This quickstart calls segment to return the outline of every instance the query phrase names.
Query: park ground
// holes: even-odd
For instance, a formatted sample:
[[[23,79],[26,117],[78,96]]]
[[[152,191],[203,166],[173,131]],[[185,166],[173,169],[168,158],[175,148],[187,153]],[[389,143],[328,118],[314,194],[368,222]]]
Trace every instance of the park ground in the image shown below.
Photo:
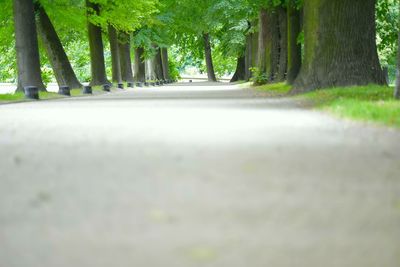
[[[0,105],[0,267],[127,266],[157,266],[280,267],[306,266],[311,267],[375,267],[400,265],[400,131],[394,127],[385,127],[378,124],[347,120],[310,108],[309,103],[323,105],[331,112],[328,99],[317,104],[311,96],[308,100],[275,96],[287,93],[282,87],[259,90],[241,89],[240,85],[200,83],[182,83],[156,88],[131,89],[88,97],[67,98]]]

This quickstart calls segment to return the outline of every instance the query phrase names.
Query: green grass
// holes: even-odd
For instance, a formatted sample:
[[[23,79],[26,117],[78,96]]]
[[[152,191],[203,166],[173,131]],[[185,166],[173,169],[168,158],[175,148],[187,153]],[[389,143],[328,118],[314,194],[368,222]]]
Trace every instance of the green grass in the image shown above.
[[[265,92],[270,93],[270,94],[280,96],[288,94],[291,90],[292,89],[291,85],[285,84],[287,83],[281,82],[283,83],[275,83],[258,86],[253,87],[254,89]]]
[[[23,92],[15,92],[17,93],[4,94],[0,94],[0,103],[3,102],[23,101],[26,100],[25,96]],[[61,98],[64,97],[56,93],[48,92],[39,92],[40,98],[41,99],[48,99]]]
[[[25,97],[23,92],[17,92],[13,93],[5,94],[0,94],[0,103],[12,102],[19,101],[24,101],[28,100]],[[50,99],[65,98],[66,96],[59,95],[58,93],[50,92],[39,92],[40,99],[45,100]],[[82,89],[72,89],[71,92],[71,96],[77,97],[78,96],[82,96]],[[91,89],[93,89],[93,91],[102,91],[102,86],[95,86]],[[111,88],[112,90],[115,88]]]
[[[344,118],[348,118],[361,121],[369,122],[373,122],[388,126],[400,128],[400,101],[393,100],[393,88],[391,87],[374,85],[367,85],[369,86],[345,87],[328,89],[311,92],[300,96],[301,99],[305,99],[311,101],[317,108],[325,110],[337,116]]]
[[[295,96],[296,99],[304,100],[312,104],[313,107],[326,111],[336,116],[343,118],[347,118],[360,121],[377,123],[383,125],[400,128],[400,101],[393,100],[393,87],[372,85],[366,86],[342,87],[319,90]],[[276,83],[253,87],[253,88],[259,91],[266,92],[271,96],[287,96],[293,88],[285,83]],[[245,86],[251,86],[248,82]]]

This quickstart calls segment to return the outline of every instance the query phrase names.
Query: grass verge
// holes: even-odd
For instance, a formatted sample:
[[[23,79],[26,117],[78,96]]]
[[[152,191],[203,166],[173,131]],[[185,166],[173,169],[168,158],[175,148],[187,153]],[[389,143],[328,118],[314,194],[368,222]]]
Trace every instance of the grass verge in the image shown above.
[[[372,122],[392,127],[400,128],[400,101],[393,100],[393,87],[372,85],[366,86],[342,87],[319,90],[295,96],[295,98],[310,103],[312,107],[326,111],[336,116],[365,122]],[[276,83],[253,87],[253,88],[260,91],[267,92],[274,96],[288,96],[292,88],[291,86],[284,83]]]
[[[370,85],[366,86],[344,87],[320,90],[304,94],[299,97],[311,101],[315,107],[316,107],[343,118],[347,118],[367,122],[373,122],[388,126],[400,128],[400,101],[393,100],[393,88],[387,86]]]

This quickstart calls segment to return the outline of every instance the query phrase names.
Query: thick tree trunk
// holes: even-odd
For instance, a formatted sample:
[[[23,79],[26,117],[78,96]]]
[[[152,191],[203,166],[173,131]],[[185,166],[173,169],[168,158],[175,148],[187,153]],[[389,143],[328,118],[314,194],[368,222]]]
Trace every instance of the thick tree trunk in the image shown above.
[[[112,25],[108,25],[108,33],[110,45],[112,64],[112,82],[117,83],[117,84],[122,83],[121,68],[120,55],[118,41],[118,35],[116,30]]]
[[[163,73],[164,79],[169,80],[170,80],[169,63],[168,55],[168,51],[167,48],[161,48],[162,64]]]
[[[295,4],[295,0],[289,0],[287,17],[288,15],[288,25],[287,23],[288,29],[288,61],[287,82],[292,85],[299,73],[301,66],[302,61],[301,54],[301,44],[296,41],[298,41],[298,37],[301,31],[301,18],[300,11],[296,8]]]
[[[394,95],[396,99],[400,99],[400,31],[399,33],[398,40],[398,44],[397,61],[396,79],[395,89],[395,93]]]
[[[240,56],[242,57],[238,57],[237,61],[237,65],[235,73],[230,81],[230,82],[234,82],[238,81],[245,80],[246,76],[246,63],[245,56]]]
[[[376,43],[375,10],[375,0],[309,0],[304,2],[305,60],[303,64],[299,75],[294,84],[297,91],[303,91],[340,86],[362,85],[366,85],[370,83],[381,84],[385,84],[383,73],[378,59]]]
[[[72,89],[77,88],[81,88],[82,84],[78,80],[74,72],[69,60],[63,47],[60,39],[56,32],[54,27],[49,18],[44,8],[38,3],[36,3],[35,8],[38,14],[38,24],[37,26],[39,35],[46,50],[48,58],[52,66],[57,82],[59,86],[67,86]]]
[[[245,80],[248,81],[249,81],[252,76],[252,74],[250,68],[252,68],[252,33],[246,36],[246,40],[245,57]]]
[[[161,50],[160,48],[156,48],[157,52],[154,59],[154,64],[155,64],[154,68],[156,79],[157,80],[162,80],[166,79],[164,77],[163,71],[162,60]]]
[[[209,33],[204,33],[203,36],[205,53],[205,57],[207,70],[208,80],[214,82],[218,81],[217,80],[215,74],[212,56],[212,52],[211,47],[210,37]]]
[[[271,17],[271,21],[269,27],[271,27],[271,52],[270,50],[271,56],[271,69],[269,74],[270,80],[271,81],[275,81],[277,78],[279,69],[280,57],[280,35],[279,22],[279,18],[278,11],[275,9],[271,9],[269,12]]]
[[[120,34],[120,40],[118,44],[119,45],[120,59],[121,68],[122,80],[126,82],[133,82],[134,80],[132,68],[131,51],[130,38],[130,34],[126,34],[124,33],[125,34]]]
[[[278,11],[279,23],[279,56],[279,66],[277,78],[277,81],[283,81],[286,79],[287,69],[287,62],[288,56],[287,49],[288,45],[287,38],[288,37],[287,30],[287,12],[285,8],[281,7],[279,7],[277,11]]]
[[[279,58],[279,31],[278,16],[276,10],[267,10],[263,8],[260,11],[259,17],[260,29],[258,43],[258,67],[260,74],[266,76],[266,80],[263,82],[273,81],[277,75],[278,70]]]
[[[100,27],[95,25],[88,20],[88,32],[90,51],[91,69],[91,73],[92,79],[90,85],[95,86],[107,84],[111,84],[107,79],[105,66],[104,51],[103,43],[102,38],[102,32]],[[89,0],[86,0],[86,6],[88,9],[88,16],[90,16],[92,11],[93,11],[98,15],[100,11],[98,4],[91,3]]]
[[[258,63],[259,39],[259,32],[256,32],[251,34],[251,54],[252,52],[251,59],[251,67],[256,68],[254,67],[258,67]]]
[[[138,82],[145,82],[146,80],[145,64],[144,55],[144,49],[141,47],[135,49],[135,80]]]
[[[35,86],[39,88],[39,90],[45,91],[46,90],[41,77],[40,61],[37,36],[33,0],[14,0],[13,4],[15,32],[16,49],[18,72],[18,91],[23,91],[24,87],[29,86]]]
[[[269,72],[271,59],[270,50],[271,52],[271,31],[270,22],[271,20],[267,10],[265,8],[261,8],[259,15],[259,22],[258,57],[258,68],[260,73],[265,75]]]

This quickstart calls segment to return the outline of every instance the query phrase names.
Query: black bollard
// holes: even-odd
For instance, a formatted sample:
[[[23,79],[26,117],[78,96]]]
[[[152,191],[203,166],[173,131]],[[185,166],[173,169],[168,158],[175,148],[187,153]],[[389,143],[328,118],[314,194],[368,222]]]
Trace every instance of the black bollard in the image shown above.
[[[161,82],[157,81],[154,83],[158,86],[161,84],[159,83]]]
[[[143,87],[143,83],[141,82],[137,82],[136,85],[138,87]]]
[[[83,89],[82,93],[85,94],[92,94],[93,93],[92,88],[91,86],[84,86]]]
[[[65,96],[71,96],[70,89],[68,86],[60,86],[59,89],[58,94]]]
[[[156,87],[156,82],[151,82],[150,85],[154,87],[155,85]]]
[[[108,84],[104,84],[103,87],[103,91],[110,92],[111,90],[111,86]]]
[[[145,81],[144,86],[149,87],[150,85],[147,81],[146,83]]]
[[[39,99],[39,91],[37,87],[35,86],[27,86],[25,87],[24,88],[25,97],[28,99],[40,100]]]
[[[132,82],[128,82],[127,85],[127,87],[132,88],[134,88],[134,83]]]
[[[120,89],[124,89],[124,84],[122,83],[118,83],[118,88]]]

